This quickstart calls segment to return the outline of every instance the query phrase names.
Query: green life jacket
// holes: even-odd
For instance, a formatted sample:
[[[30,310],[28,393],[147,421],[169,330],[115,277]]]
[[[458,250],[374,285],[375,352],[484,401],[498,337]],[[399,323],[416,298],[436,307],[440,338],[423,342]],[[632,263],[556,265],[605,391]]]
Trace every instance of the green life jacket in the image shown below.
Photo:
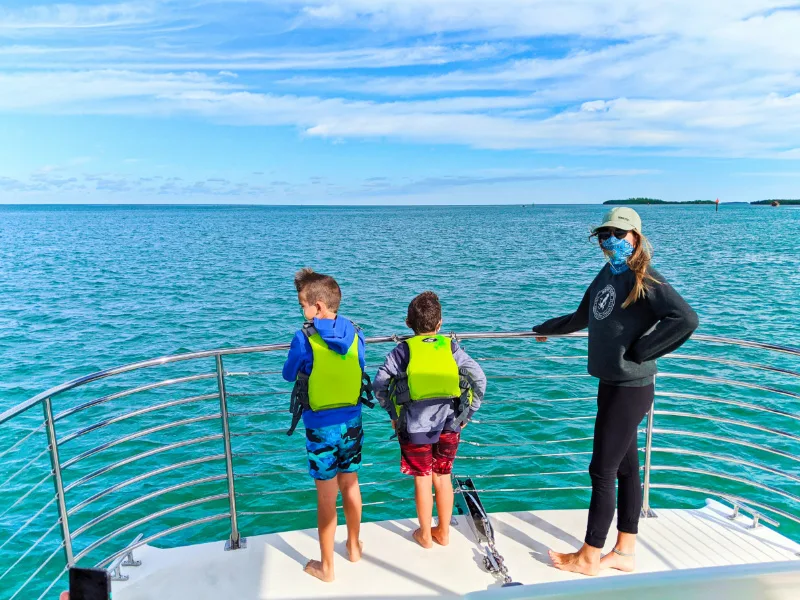
[[[401,373],[393,380],[391,395],[395,409],[395,416],[402,424],[405,420],[405,409],[409,403],[417,401],[435,399],[453,403],[457,422],[462,424],[466,421],[472,401],[472,388],[468,374],[460,370],[453,355],[450,337],[438,335],[418,335],[406,340],[409,350],[409,363],[405,373]]]
[[[460,396],[461,392],[459,384],[459,369],[452,352],[451,340],[443,335],[423,336],[418,335],[406,340],[409,350],[409,361],[407,369],[408,384],[411,401],[416,401],[437,398],[452,398]]]
[[[362,375],[362,369],[359,363],[358,350],[358,335],[354,336],[352,343],[346,354],[342,355],[329,348],[318,332],[307,337],[313,353],[313,366],[308,382],[309,407],[314,411],[319,411],[357,405],[361,393]]]
[[[292,435],[305,410],[321,411],[358,405],[359,401],[370,408],[374,407],[371,382],[369,376],[360,366],[358,352],[358,334],[354,339],[346,354],[342,355],[330,349],[312,324],[306,323],[302,330],[308,340],[312,350],[313,362],[311,374],[298,373],[291,395],[290,410],[292,421],[286,435]]]

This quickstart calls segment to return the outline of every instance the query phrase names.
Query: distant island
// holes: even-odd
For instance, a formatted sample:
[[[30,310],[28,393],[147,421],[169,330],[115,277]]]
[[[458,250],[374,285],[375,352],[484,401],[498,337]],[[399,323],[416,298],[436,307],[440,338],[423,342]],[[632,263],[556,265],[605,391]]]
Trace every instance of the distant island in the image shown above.
[[[605,205],[712,205],[717,202],[714,200],[705,200],[675,201],[667,201],[659,199],[643,197],[638,197],[634,198],[608,200],[603,203]],[[791,205],[800,206],[800,199],[769,199],[750,202],[726,202],[720,204],[739,204],[762,205],[776,206],[781,205]]]
[[[766,200],[761,200],[752,202],[749,204],[756,205],[771,205],[776,202],[782,205],[800,205],[800,199],[770,199]]]
[[[646,198],[631,198],[623,200],[608,200],[603,203],[605,205],[665,205],[680,204],[711,205],[715,204],[715,200],[702,200],[680,201],[667,201],[659,199],[650,198]]]

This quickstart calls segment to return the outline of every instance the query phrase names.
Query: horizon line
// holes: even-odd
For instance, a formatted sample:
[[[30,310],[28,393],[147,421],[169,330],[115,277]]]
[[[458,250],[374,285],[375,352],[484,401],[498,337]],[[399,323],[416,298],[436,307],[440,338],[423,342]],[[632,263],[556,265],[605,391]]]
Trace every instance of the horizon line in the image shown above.
[[[268,204],[250,203],[100,203],[85,202],[77,203],[44,203],[4,202],[0,201],[0,206],[5,207],[241,207],[284,208],[311,207],[316,208],[324,207],[359,208],[365,207],[376,208],[419,207],[499,207],[518,206],[522,207],[549,206],[615,206],[618,201],[613,205],[602,202],[533,202],[525,203],[519,202],[484,204],[480,203],[432,203],[352,204],[338,203],[332,204],[314,203]],[[693,201],[668,201],[670,202],[646,204],[631,203],[632,206],[713,206],[713,204],[700,204]],[[770,199],[752,201],[720,201],[719,205],[750,205],[754,202],[764,202]]]

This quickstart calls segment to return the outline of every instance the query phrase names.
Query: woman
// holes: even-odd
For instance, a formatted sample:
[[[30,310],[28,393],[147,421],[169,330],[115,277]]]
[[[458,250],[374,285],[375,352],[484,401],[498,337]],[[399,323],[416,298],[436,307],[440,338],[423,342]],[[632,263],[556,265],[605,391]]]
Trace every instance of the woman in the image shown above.
[[[637,441],[637,429],[654,401],[655,360],[681,346],[698,326],[698,316],[676,291],[650,266],[651,246],[643,234],[639,215],[631,208],[617,207],[606,213],[603,224],[592,231],[608,261],[586,291],[578,308],[574,313],[549,320],[533,328],[534,333],[544,334],[536,340],[547,341],[544,335],[572,333],[588,327],[588,372],[599,380],[592,460],[589,467],[592,489],[585,543],[576,553],[549,553],[556,568],[594,576],[603,568],[634,571],[635,543],[642,501]],[[613,551],[600,558],[615,511],[615,482],[619,479],[617,541]]]

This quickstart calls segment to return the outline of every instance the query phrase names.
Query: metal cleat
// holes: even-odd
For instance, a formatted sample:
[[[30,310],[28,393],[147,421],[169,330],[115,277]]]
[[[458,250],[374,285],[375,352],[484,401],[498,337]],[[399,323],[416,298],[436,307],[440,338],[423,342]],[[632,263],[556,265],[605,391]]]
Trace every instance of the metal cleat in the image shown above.
[[[125,553],[117,557],[108,568],[112,581],[128,581],[130,576],[122,574],[121,569],[122,566],[129,567],[137,567],[141,565],[141,561],[134,559],[132,546],[134,546],[143,539],[143,534],[139,534],[128,546],[129,550]]]

